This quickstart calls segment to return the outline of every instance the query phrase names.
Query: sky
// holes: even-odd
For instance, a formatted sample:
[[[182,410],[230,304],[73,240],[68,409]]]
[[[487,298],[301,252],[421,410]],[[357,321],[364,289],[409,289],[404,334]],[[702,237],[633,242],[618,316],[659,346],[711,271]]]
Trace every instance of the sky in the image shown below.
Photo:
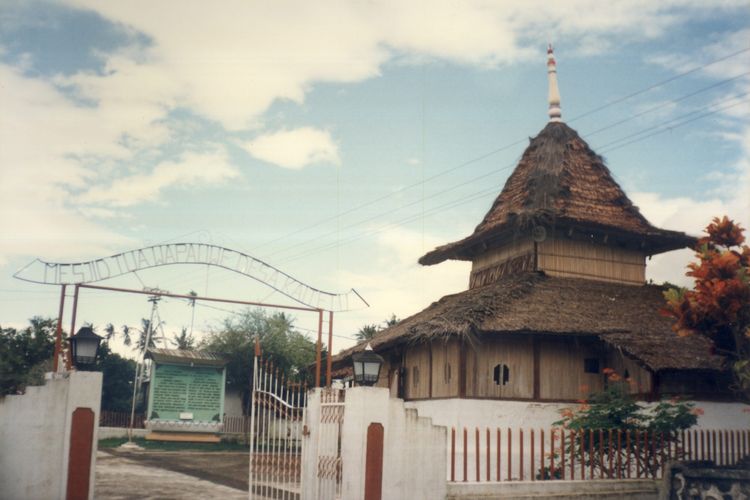
[[[350,346],[360,326],[413,315],[444,295],[467,289],[470,264],[457,261],[422,268],[416,260],[435,246],[467,237],[489,208],[527,144],[547,123],[546,46],[554,43],[564,120],[604,157],[616,180],[653,225],[698,235],[714,216],[727,215],[750,227],[750,4],[749,0],[495,1],[274,1],[0,1],[0,326],[21,328],[34,315],[57,317],[60,287],[24,282],[12,276],[32,261],[80,262],[160,243],[191,242],[218,245],[249,254],[315,288],[332,292],[356,290],[370,305],[334,314],[334,351]],[[155,287],[174,293],[283,304],[293,302],[259,282],[216,267],[186,265],[157,268],[108,280],[101,285],[134,289]],[[76,324],[136,326],[151,314],[151,305],[143,295],[82,290]],[[157,309],[166,338],[191,325],[199,340],[242,309],[238,305],[199,302],[194,312],[186,300],[164,298]],[[685,250],[655,256],[648,263],[648,279],[690,285],[683,272],[692,252]],[[318,319],[316,313],[294,313],[297,327],[314,339]],[[65,328],[70,328],[71,296],[66,299]],[[124,355],[134,354],[116,340],[112,346]]]

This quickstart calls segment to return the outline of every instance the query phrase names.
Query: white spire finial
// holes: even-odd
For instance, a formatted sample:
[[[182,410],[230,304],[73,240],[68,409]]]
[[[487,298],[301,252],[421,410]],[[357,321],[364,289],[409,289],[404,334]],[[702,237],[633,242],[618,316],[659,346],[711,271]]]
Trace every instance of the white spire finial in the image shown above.
[[[549,122],[561,122],[560,94],[558,89],[556,64],[553,51],[553,47],[549,43],[547,53],[547,60],[548,82],[549,85],[548,98],[549,107],[548,114],[550,118]]]

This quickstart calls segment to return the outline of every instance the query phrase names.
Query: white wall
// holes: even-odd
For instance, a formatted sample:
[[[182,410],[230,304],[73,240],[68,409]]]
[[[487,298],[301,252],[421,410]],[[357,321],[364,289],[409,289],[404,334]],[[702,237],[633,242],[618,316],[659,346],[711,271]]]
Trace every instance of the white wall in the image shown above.
[[[98,372],[71,372],[46,381],[44,386],[28,387],[26,394],[7,396],[0,400],[0,498],[7,500],[44,499],[65,498],[67,485],[70,432],[73,411],[79,407],[92,409],[94,413],[94,431],[89,493],[89,498],[93,498],[94,489],[96,448],[101,395],[102,374]]]
[[[452,399],[415,401],[405,403],[406,407],[417,409],[420,416],[430,417],[436,425],[460,428],[464,427],[517,428],[541,428],[548,429],[556,421],[560,420],[560,409],[577,407],[576,403],[544,403],[490,400],[464,399]],[[703,415],[699,416],[697,428],[704,429],[744,430],[750,428],[750,406],[739,403],[729,403],[694,401],[695,405],[703,411]]]
[[[345,395],[344,418],[341,430],[341,450],[342,472],[341,499],[355,500],[364,498],[367,429],[371,423],[381,423],[384,431],[383,448],[382,499],[444,499],[446,492],[445,470],[446,466],[446,428],[432,425],[431,419],[419,417],[415,410],[406,409],[402,400],[389,398],[389,389],[370,387],[348,388]],[[310,434],[305,438],[303,454],[303,499],[316,499],[317,450],[326,448],[325,443],[321,443],[317,427],[320,413],[320,392],[317,390],[310,395],[306,418]]]

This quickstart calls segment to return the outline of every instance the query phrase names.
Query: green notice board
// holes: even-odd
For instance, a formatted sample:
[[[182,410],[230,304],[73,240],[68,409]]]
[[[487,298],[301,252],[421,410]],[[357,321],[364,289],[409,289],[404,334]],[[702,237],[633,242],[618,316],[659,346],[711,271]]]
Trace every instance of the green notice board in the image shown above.
[[[202,422],[221,421],[223,412],[225,377],[225,372],[224,368],[181,365],[156,364],[152,373],[148,409],[149,418],[153,420],[187,420],[195,422]]]

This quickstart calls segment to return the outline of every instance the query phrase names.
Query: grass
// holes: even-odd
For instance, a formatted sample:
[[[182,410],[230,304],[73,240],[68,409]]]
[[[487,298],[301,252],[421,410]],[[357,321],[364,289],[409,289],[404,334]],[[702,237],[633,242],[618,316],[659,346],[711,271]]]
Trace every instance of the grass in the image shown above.
[[[134,443],[145,449],[163,451],[199,451],[212,452],[241,451],[246,452],[249,450],[248,446],[237,442],[203,443],[175,442],[165,441],[152,441],[141,438],[134,438]],[[101,449],[116,448],[129,440],[126,438],[109,438],[100,440],[97,446]]]

